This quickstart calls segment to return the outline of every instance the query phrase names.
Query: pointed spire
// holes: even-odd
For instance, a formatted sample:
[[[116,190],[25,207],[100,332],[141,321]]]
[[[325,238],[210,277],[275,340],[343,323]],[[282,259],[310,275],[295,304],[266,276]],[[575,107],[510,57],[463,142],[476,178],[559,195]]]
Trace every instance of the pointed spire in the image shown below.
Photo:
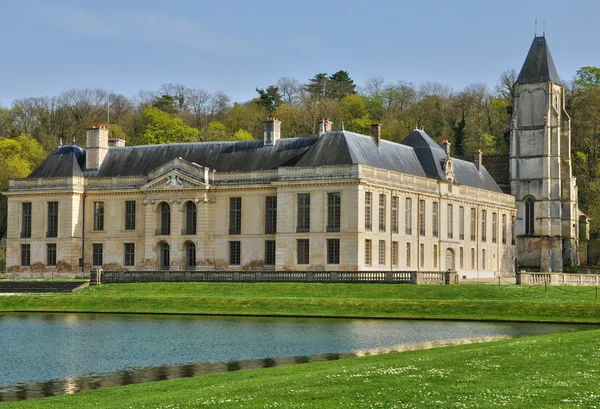
[[[537,35],[534,39],[516,82],[518,84],[534,83],[551,81],[557,83],[561,83],[552,57],[545,36],[537,37]]]

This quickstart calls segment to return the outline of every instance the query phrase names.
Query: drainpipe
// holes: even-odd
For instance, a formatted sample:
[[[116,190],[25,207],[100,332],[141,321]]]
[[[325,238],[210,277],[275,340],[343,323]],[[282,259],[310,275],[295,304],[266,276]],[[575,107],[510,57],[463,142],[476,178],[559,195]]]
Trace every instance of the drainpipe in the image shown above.
[[[417,193],[417,220],[418,220],[416,232],[417,236],[417,258],[416,262],[417,266],[417,272],[420,272],[420,262],[421,258],[420,241],[420,207],[421,195]]]

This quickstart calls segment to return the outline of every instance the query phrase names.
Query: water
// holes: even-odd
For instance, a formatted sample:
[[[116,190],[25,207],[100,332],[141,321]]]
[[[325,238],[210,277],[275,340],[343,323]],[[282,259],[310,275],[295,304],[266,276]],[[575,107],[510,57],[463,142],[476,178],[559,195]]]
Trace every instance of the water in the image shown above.
[[[83,314],[0,314],[0,402],[55,395],[105,387],[190,376],[232,370],[263,367],[352,356],[352,352],[432,341],[444,341],[464,338],[498,336],[516,336],[556,332],[582,328],[572,325],[467,322],[282,318],[201,317]]]

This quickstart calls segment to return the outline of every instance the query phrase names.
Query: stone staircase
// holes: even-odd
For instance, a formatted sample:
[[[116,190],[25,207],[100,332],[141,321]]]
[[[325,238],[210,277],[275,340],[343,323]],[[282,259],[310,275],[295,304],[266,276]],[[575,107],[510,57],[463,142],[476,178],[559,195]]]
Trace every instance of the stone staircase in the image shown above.
[[[62,282],[40,281],[0,281],[0,293],[67,293],[72,292],[81,287],[88,285],[88,282]]]

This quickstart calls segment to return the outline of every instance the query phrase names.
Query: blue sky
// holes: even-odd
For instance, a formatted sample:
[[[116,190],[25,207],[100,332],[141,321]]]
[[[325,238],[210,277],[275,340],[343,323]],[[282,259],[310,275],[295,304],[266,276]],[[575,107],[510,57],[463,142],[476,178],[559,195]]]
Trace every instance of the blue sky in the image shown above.
[[[561,78],[571,79],[579,67],[586,65],[600,66],[600,25],[596,22],[600,11],[600,1],[509,0],[497,1],[427,1],[327,1],[323,0],[285,1],[257,0],[253,1],[131,0],[76,1],[6,0],[0,10],[0,105],[7,107],[17,98],[58,94],[70,88],[99,87],[131,97],[141,90],[156,90],[164,83],[179,83],[213,92],[224,91],[237,102],[254,98],[256,87],[266,87],[282,77],[292,77],[304,82],[317,73],[347,70],[359,86],[368,77],[383,76],[390,82],[401,80],[414,82],[437,81],[459,89],[472,82],[482,82],[494,86],[501,72],[511,68],[520,69],[534,34],[534,19],[538,15],[538,33],[542,32],[542,21],[546,20],[546,34]]]

